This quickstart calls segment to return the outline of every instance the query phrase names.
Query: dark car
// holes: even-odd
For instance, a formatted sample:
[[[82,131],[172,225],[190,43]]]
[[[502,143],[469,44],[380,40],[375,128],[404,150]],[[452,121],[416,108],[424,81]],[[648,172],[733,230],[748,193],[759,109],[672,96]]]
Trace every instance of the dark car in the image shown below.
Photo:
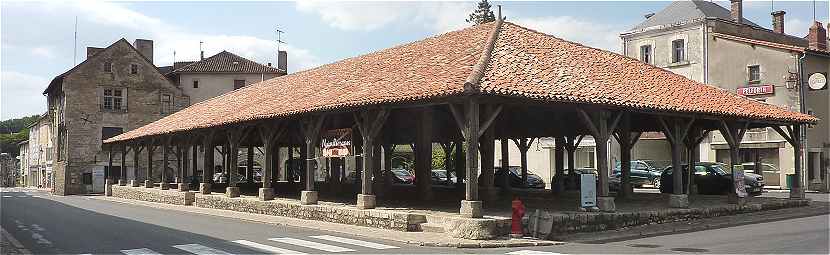
[[[695,164],[694,180],[699,194],[720,195],[728,193],[731,187],[732,179],[732,175],[727,171],[728,167],[725,164],[713,162],[699,162]],[[764,181],[762,176],[750,173],[744,173],[744,181],[747,193],[753,196],[759,195],[763,192]],[[673,193],[673,171],[672,167],[667,167],[663,172],[661,177],[662,185],[660,189],[661,193]],[[688,184],[688,179],[687,175],[688,165],[683,165],[684,181],[684,185]]]
[[[452,185],[456,183],[457,179],[453,172],[449,172],[443,169],[434,169],[431,171],[431,175],[432,183],[436,185]]]
[[[494,185],[500,187],[504,184],[504,178],[509,178],[511,188],[512,187],[530,188],[539,189],[544,189],[546,185],[543,179],[539,176],[532,173],[528,171],[526,183],[522,183],[521,172],[521,167],[515,166],[510,166],[508,171],[502,170],[502,167],[495,167]]]
[[[631,163],[630,183],[636,187],[641,187],[644,185],[651,185],[655,188],[660,188],[661,182],[662,165],[659,161],[647,160],[632,160]],[[619,161],[612,171],[612,176],[617,176],[621,179],[621,164]]]
[[[392,169],[391,171],[393,175],[393,183],[406,184],[413,184],[415,180],[415,178],[408,170],[399,168],[397,169]]]

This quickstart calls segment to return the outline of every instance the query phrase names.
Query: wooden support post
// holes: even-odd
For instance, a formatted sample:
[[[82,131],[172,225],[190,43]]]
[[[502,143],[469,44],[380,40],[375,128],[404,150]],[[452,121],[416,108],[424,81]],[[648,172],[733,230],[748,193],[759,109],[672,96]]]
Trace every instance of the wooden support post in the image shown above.
[[[557,193],[563,191],[564,175],[564,165],[565,137],[555,137],[554,158],[554,175],[551,181],[552,187],[552,191]]]
[[[565,148],[567,152],[568,179],[572,189],[580,189],[576,184],[579,177],[576,175],[575,168],[575,154],[576,150],[584,137],[580,135],[578,136],[565,136]]]
[[[122,144],[120,148],[121,148],[120,171],[119,185],[126,185],[127,179],[127,164],[126,159],[128,152],[128,148],[129,148],[126,144]]]
[[[169,165],[170,136],[162,138],[162,157],[163,155],[162,164],[160,185],[160,189],[165,190],[169,189],[169,186],[167,173],[168,163]]]
[[[495,164],[494,160],[495,146],[495,130],[491,125],[489,128],[485,129],[479,143],[479,149],[481,157],[481,169],[479,186],[483,188],[488,199],[492,199],[494,195],[492,192],[494,185],[494,168]],[[485,105],[484,115],[486,116],[494,111],[492,105]]]
[[[249,145],[247,146],[246,163],[246,182],[251,185],[254,181],[254,175],[255,177],[253,166],[254,168],[254,147],[253,145]]]
[[[641,132],[631,132],[630,113],[624,113],[621,120],[618,131],[613,133],[620,146],[621,170],[620,168],[621,184],[619,195],[621,197],[630,197],[633,193],[633,188],[631,184],[631,151],[633,147],[639,139]]]
[[[696,185],[694,182],[695,167],[699,160],[699,152],[698,148],[700,144],[708,135],[710,131],[708,130],[703,130],[699,128],[693,128],[689,132],[684,143],[685,144],[688,156],[687,157],[688,165],[692,166],[687,174],[688,181],[686,187],[686,194],[692,195],[697,193]]]
[[[466,185],[465,200],[461,201],[461,207],[460,212],[463,217],[478,218],[483,217],[483,203],[479,200],[478,185],[478,162],[479,140],[484,133],[491,125],[500,113],[503,107],[500,104],[496,109],[491,112],[486,112],[485,120],[484,124],[480,122],[480,104],[476,97],[468,97],[464,103],[464,110],[462,114],[453,103],[449,105],[450,110],[462,134],[466,141],[467,148],[466,155]]]
[[[739,154],[741,142],[749,124],[748,122],[743,123],[743,124],[735,122],[729,122],[722,120],[719,121],[720,127],[720,131],[730,148],[730,172],[734,177],[735,171],[735,166],[741,164]],[[737,197],[736,190],[734,186],[734,182],[730,182],[729,197],[729,202],[741,204],[743,201]]]
[[[429,106],[420,109],[418,122],[416,125],[416,137],[414,145],[415,157],[415,183],[419,199],[427,201],[433,199],[431,175],[432,165],[432,147],[433,121],[434,109]]]
[[[501,169],[505,173],[509,173],[510,164],[509,153],[509,144],[508,139],[504,138],[500,140],[500,147],[502,160],[501,161]],[[506,174],[504,179],[503,177],[500,184],[503,192],[507,194],[511,193],[511,185],[510,178],[506,178],[507,176]]]
[[[181,143],[176,143],[176,149],[175,153],[176,161],[176,170],[174,179],[174,183],[178,184],[183,183],[183,177],[184,177],[183,173],[185,168],[184,167],[184,162],[183,158],[184,154],[182,148]]]
[[[383,151],[384,155],[383,159],[384,169],[384,189],[388,191],[393,181],[394,175],[391,171],[392,165],[392,155],[396,146],[391,143],[387,142],[383,144]]]
[[[671,147],[672,161],[672,194],[669,200],[669,206],[677,208],[685,208],[689,206],[688,197],[684,192],[684,179],[682,163],[682,153],[685,148],[684,142],[695,119],[688,120],[680,118],[669,119],[658,117],[659,122],[667,139],[670,143]],[[693,171],[693,166],[690,166],[686,171]],[[660,185],[666,185],[664,182]]]
[[[155,182],[153,179],[153,155],[155,152],[155,141],[156,140],[152,139],[148,142],[147,146],[148,158],[147,156],[148,161],[147,172],[145,182],[145,187],[148,188],[154,188]]]
[[[798,124],[784,126],[788,129],[786,131],[779,126],[772,126],[772,128],[788,142],[794,148],[794,179],[792,185],[790,188],[790,198],[795,199],[801,199],[805,198],[802,180],[802,164],[801,160],[802,156],[802,149],[801,130],[802,126]]]
[[[143,149],[143,148],[140,143],[139,144],[138,142],[134,144],[133,149],[133,155],[134,153],[133,162],[134,160],[133,173],[134,177],[132,182],[131,185],[133,187],[138,187],[140,184],[141,179],[139,178],[140,160],[140,153]]]
[[[450,172],[452,171],[451,167],[452,157],[452,153],[454,149],[454,144],[450,142],[441,142],[440,145],[443,151],[445,156],[444,159],[444,168],[447,171],[446,180],[448,183],[450,180]]]
[[[389,111],[385,109],[377,110],[365,110],[354,114],[355,121],[362,137],[363,150],[362,151],[363,170],[361,176],[361,193],[357,198],[357,207],[360,209],[370,209],[375,207],[376,203],[376,199],[372,191],[372,178],[374,174],[379,166],[375,164],[376,162],[375,157],[380,157],[376,154],[375,143],[376,139],[380,133],[389,114]]]
[[[190,148],[192,153],[191,154],[191,175],[195,182],[197,176],[199,176],[198,169],[198,151],[199,147],[197,142],[195,142],[195,138],[189,142],[191,142]],[[207,177],[205,177],[203,171],[202,177],[203,179]],[[198,189],[198,187],[194,187],[194,189]]]
[[[240,145],[245,136],[247,127],[232,127],[227,130],[228,148],[225,152],[228,156],[228,168],[226,169],[228,178],[228,186],[226,189],[226,196],[232,198],[240,196],[240,191],[237,183],[238,165],[238,157]]]
[[[113,165],[114,156],[113,155],[113,144],[108,144],[110,145],[106,145],[108,158],[108,163],[106,171],[104,171],[104,179],[109,181],[110,183],[112,177],[110,172],[112,171]]]
[[[604,211],[615,211],[614,198],[609,196],[609,176],[608,153],[608,142],[618,123],[621,118],[622,113],[618,112],[613,114],[605,110],[600,110],[589,113],[580,108],[577,108],[578,113],[594,138],[596,146],[597,167],[599,182],[597,204],[600,209]]]
[[[315,188],[315,168],[317,168],[317,164],[312,164],[312,160],[316,161],[317,159],[316,152],[321,130],[325,119],[325,115],[319,116],[309,116],[301,122],[304,141],[304,153],[303,158],[305,169],[305,189],[301,193],[301,203],[306,205],[311,204],[316,204],[318,199],[318,194]]]
[[[214,154],[215,148],[214,139],[215,131],[211,130],[206,132],[202,138],[203,156],[203,176],[202,181],[199,186],[199,190],[201,194],[210,194],[212,190],[212,186],[214,173],[215,169],[214,158]]]
[[[521,167],[521,173],[522,187],[527,187],[528,167],[528,160],[527,153],[532,143],[534,142],[535,138],[521,138],[517,139],[512,139],[518,148],[520,153]]]
[[[461,188],[463,187],[466,179],[466,169],[465,164],[466,166],[465,155],[464,150],[463,137],[458,137],[453,142],[454,154],[453,163],[454,169],[457,179],[456,187]]]
[[[262,188],[259,189],[259,199],[264,201],[267,200],[272,200],[274,197],[273,181],[274,177],[279,164],[275,162],[275,158],[278,157],[279,151],[277,143],[278,139],[282,136],[285,131],[285,126],[277,121],[270,121],[260,125],[258,131],[264,148],[263,153],[265,157],[264,164],[262,171]]]

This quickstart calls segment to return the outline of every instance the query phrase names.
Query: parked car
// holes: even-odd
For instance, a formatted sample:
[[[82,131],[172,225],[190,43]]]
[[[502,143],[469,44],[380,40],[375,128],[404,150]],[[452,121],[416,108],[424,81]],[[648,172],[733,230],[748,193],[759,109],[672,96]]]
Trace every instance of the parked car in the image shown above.
[[[392,169],[391,171],[393,174],[393,183],[406,184],[413,184],[415,180],[415,176],[411,174],[408,170],[400,168],[396,169]]]
[[[779,181],[780,172],[778,168],[771,164],[767,163],[761,163],[761,167],[762,171],[761,172],[767,185],[780,186],[780,179]],[[744,171],[750,173],[755,173],[755,164],[752,162],[742,164]]]
[[[631,166],[630,179],[632,185],[635,187],[641,187],[644,185],[651,185],[655,188],[660,188],[661,184],[661,178],[662,168],[656,168],[659,166],[658,161],[646,160],[634,160],[630,162]],[[621,179],[621,162],[618,162],[612,171],[612,176],[617,176]]]
[[[517,166],[510,166],[508,171],[504,170],[500,167],[495,167],[494,185],[500,187],[504,184],[504,178],[509,178],[510,183],[511,187],[519,187],[539,189],[544,189],[546,185],[543,179],[539,176],[534,174],[528,170],[527,179],[527,183],[522,183],[521,172],[521,168]]]
[[[456,183],[457,179],[454,173],[443,169],[433,169],[431,173],[431,175],[432,183],[436,185],[452,185]]]
[[[728,166],[724,164],[715,162],[698,162],[695,165],[693,182],[697,185],[698,194],[704,194],[717,195],[726,194],[730,191],[732,180],[732,175],[727,171]],[[764,181],[763,176],[752,173],[744,173],[744,181],[747,193],[753,196],[760,195],[763,191]],[[660,189],[661,193],[673,193],[673,179],[672,177],[674,172],[671,166],[665,169],[661,177],[662,185]],[[688,165],[683,165],[684,185],[688,184],[688,179],[687,175]],[[743,171],[743,169],[737,169],[735,170]]]

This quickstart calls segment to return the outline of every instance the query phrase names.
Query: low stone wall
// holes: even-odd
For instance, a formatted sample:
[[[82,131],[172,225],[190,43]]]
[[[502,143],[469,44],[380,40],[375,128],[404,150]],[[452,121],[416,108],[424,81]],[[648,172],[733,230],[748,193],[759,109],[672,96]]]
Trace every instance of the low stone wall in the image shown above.
[[[447,235],[451,237],[457,238],[477,240],[483,240],[500,238],[509,235],[511,223],[511,218],[492,216],[486,216],[483,218],[467,218],[455,216],[431,215],[425,215],[426,222],[434,226],[440,226]]]
[[[114,197],[128,199],[138,200],[142,201],[162,203],[178,205],[192,205],[195,198],[194,192],[181,192],[174,190],[163,190],[152,188],[134,187],[115,185],[111,185],[112,195]]]
[[[540,221],[539,229],[544,233],[549,233],[547,239],[555,239],[557,235],[580,232],[592,232],[617,229],[633,226],[671,222],[738,214],[766,210],[805,206],[809,205],[809,200],[797,199],[776,199],[759,203],[747,204],[742,207],[735,205],[727,205],[715,207],[683,209],[668,209],[652,211],[605,213],[559,213],[541,212],[540,218],[545,220]]]
[[[197,194],[195,200],[195,206],[205,208],[219,209],[278,216],[345,224],[403,231],[414,231],[418,229],[418,224],[425,222],[423,215],[409,213],[370,209],[364,210],[336,205],[302,205],[298,202],[278,200],[262,201],[256,199],[240,198],[230,198],[219,195],[205,195]]]

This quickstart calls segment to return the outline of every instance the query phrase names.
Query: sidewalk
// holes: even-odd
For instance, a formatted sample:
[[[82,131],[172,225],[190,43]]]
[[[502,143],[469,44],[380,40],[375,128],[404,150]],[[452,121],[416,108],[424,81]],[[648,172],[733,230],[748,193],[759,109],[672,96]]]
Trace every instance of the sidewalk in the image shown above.
[[[12,236],[4,229],[0,228],[0,254],[8,255],[12,255],[33,254],[29,250],[24,247],[19,241]]]
[[[226,210],[202,208],[198,207],[165,204],[110,197],[99,196],[89,198],[113,202],[177,211],[195,213],[258,222],[275,225],[283,225],[307,228],[358,236],[395,241],[414,245],[442,247],[471,248],[525,247],[534,246],[545,246],[563,244],[562,242],[554,241],[526,239],[471,240],[447,237],[444,233],[418,232],[406,232],[325,222],[259,214],[248,213]]]
[[[694,219],[687,221],[648,225],[639,226],[607,231],[587,233],[579,233],[562,236],[560,236],[560,241],[574,242],[579,243],[604,243],[621,241],[641,238],[698,231],[759,223],[830,214],[830,203],[812,201],[809,206],[764,211],[700,219]]]

